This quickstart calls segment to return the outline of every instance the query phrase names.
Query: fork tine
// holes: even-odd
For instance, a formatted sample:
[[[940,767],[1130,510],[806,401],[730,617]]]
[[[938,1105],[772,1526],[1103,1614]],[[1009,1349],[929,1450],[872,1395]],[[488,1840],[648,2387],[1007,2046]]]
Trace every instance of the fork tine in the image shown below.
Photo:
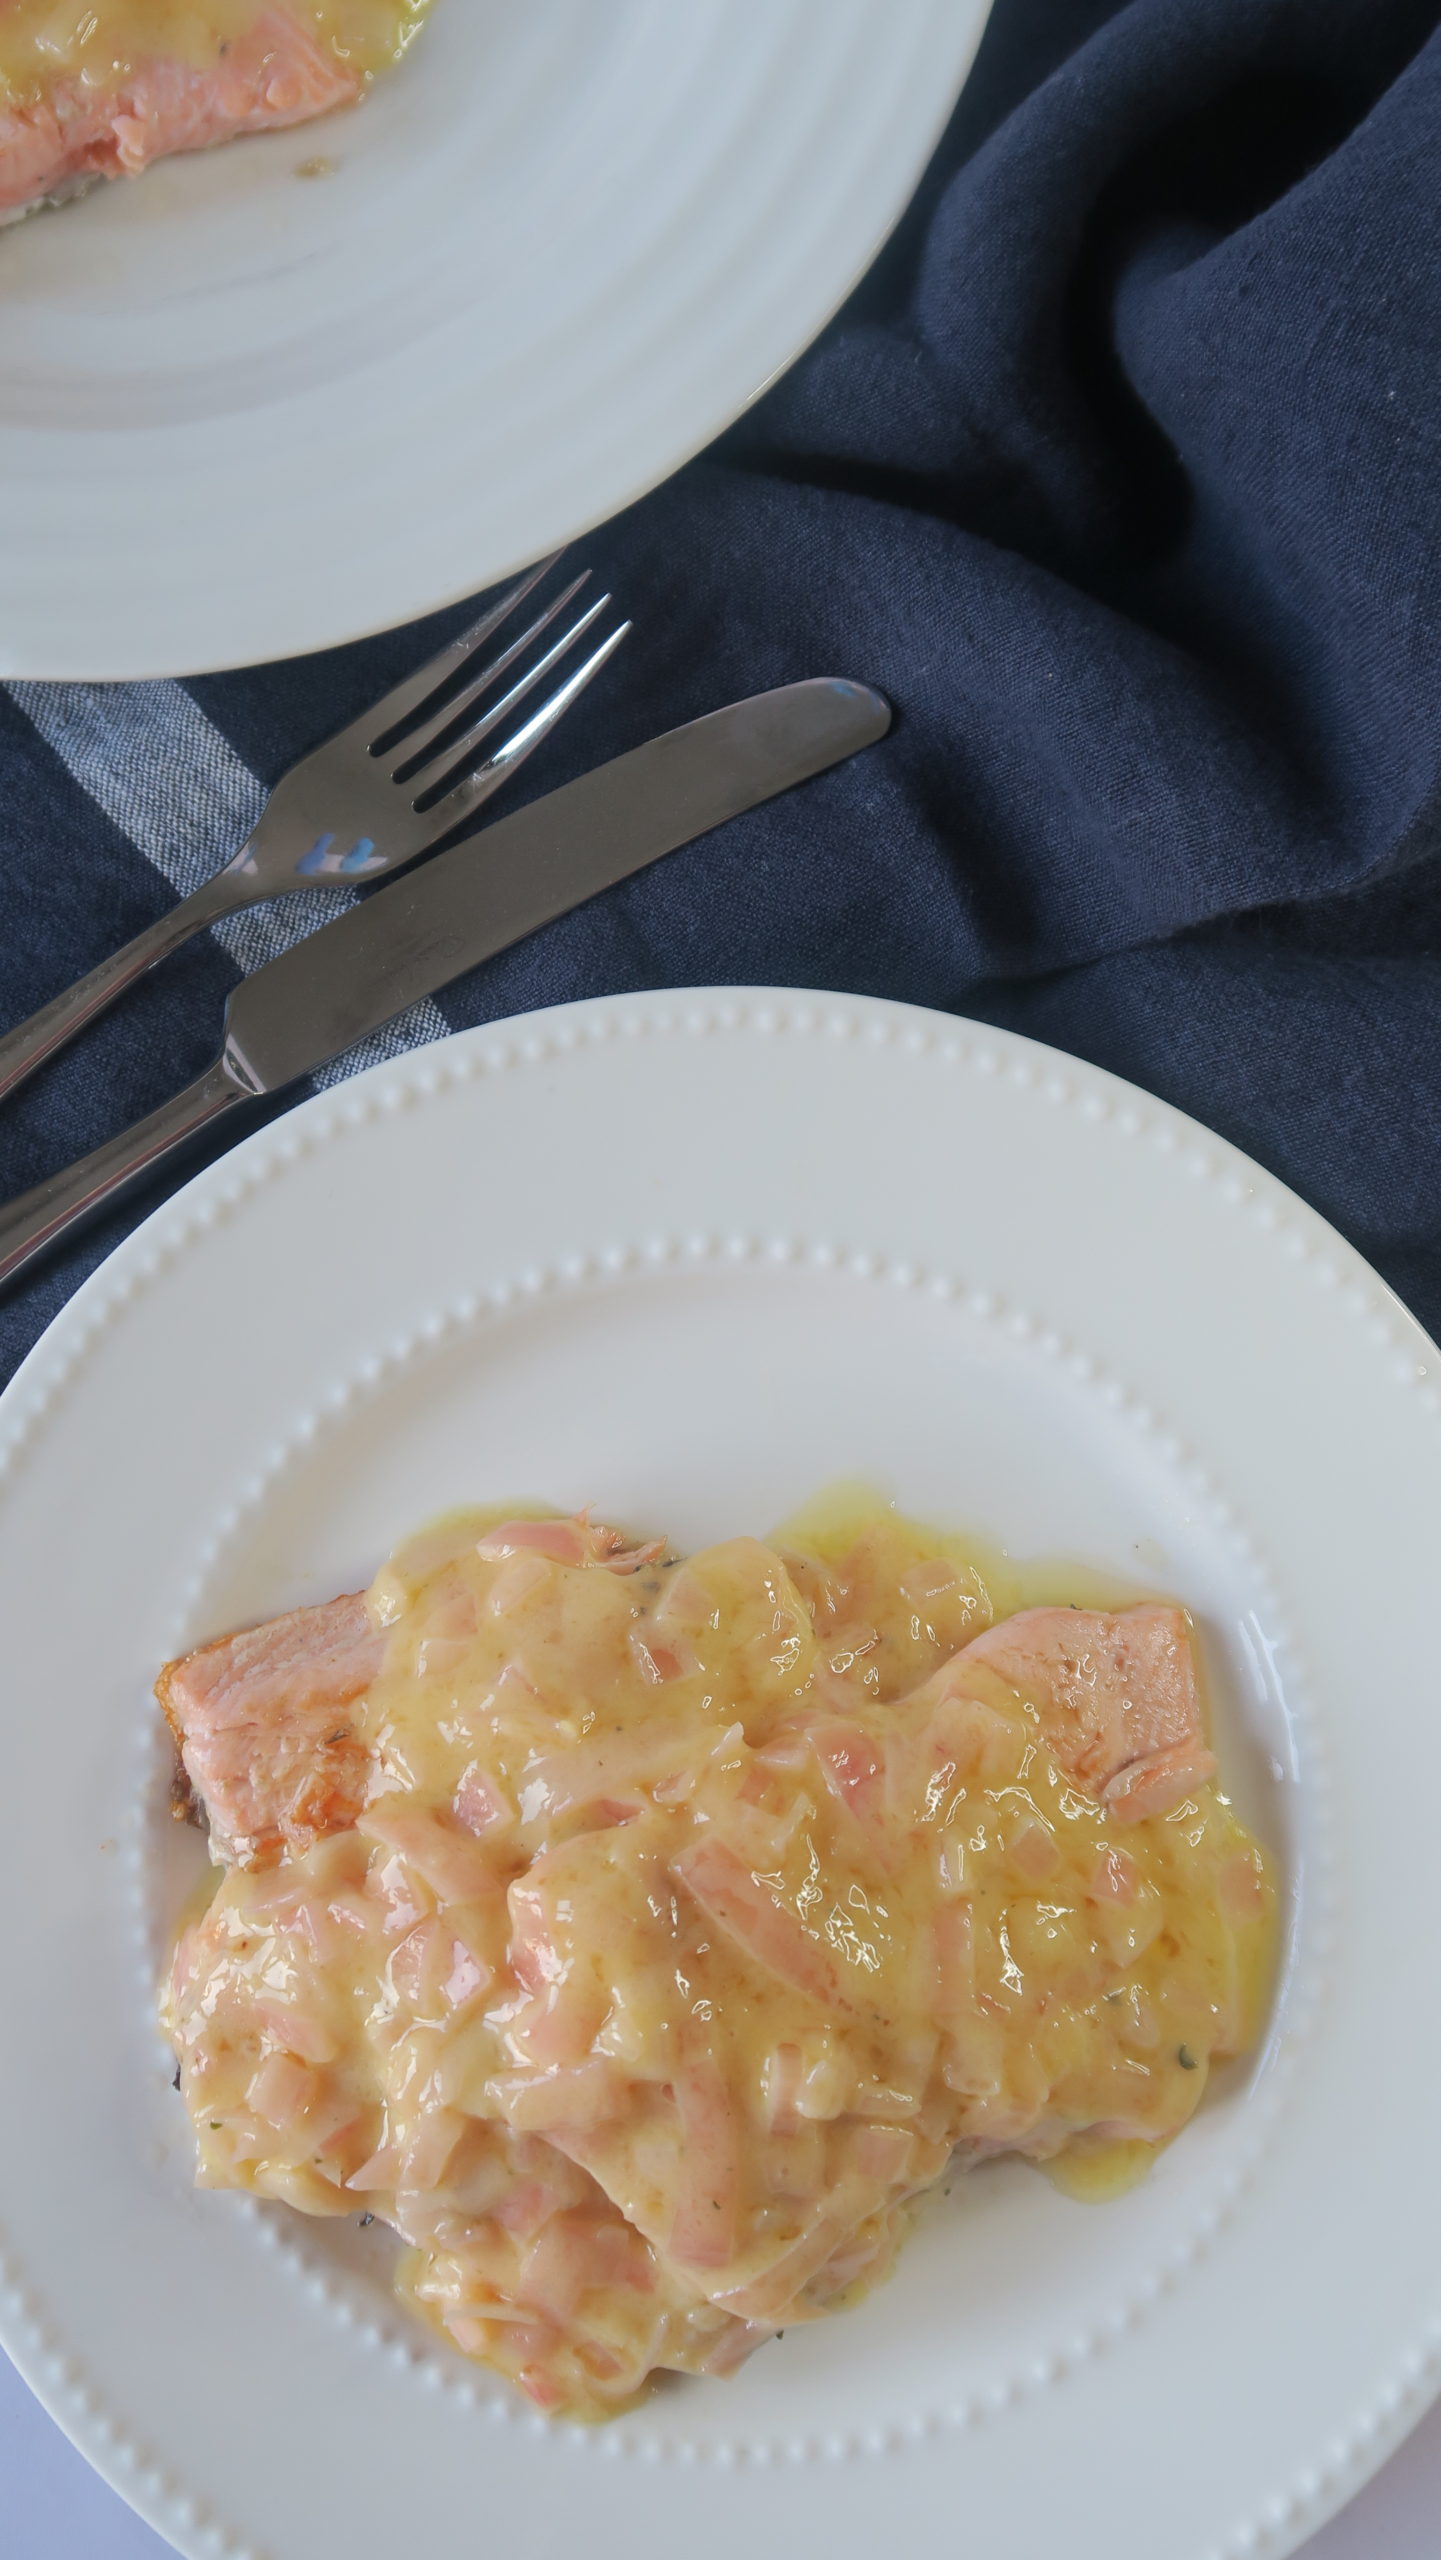
[[[370,707],[352,725],[351,734],[363,739],[374,750],[383,745],[390,735],[428,705],[431,696],[466,663],[557,564],[563,554],[558,550],[514,581],[488,610],[460,633],[436,655]]]
[[[589,581],[592,572],[586,570],[568,584],[550,605],[532,619],[523,631],[489,660],[467,684],[430,719],[397,742],[398,760],[390,778],[402,783],[427,762],[433,761],[437,743],[553,622]]]
[[[438,797],[462,780],[476,749],[559,663],[612,601],[608,592],[597,599],[565,629],[550,647],[466,733],[450,741],[445,748],[446,770],[418,788],[417,806],[422,806],[427,795]]]
[[[464,780],[426,814],[437,823],[431,847],[487,801],[507,777],[515,772],[551,731],[631,631],[631,621],[621,624],[536,710],[522,728],[493,753],[475,774]]]

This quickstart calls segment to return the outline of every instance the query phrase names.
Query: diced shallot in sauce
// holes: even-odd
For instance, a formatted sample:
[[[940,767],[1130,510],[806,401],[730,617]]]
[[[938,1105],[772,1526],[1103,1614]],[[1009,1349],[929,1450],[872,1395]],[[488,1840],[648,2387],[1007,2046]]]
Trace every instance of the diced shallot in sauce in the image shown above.
[[[228,1637],[167,1668],[160,1685],[221,1870],[209,1908],[181,1933],[163,2003],[207,2185],[240,2187],[310,2212],[383,2218],[407,2241],[399,2289],[459,2352],[497,2368],[540,2410],[597,2417],[629,2404],[659,2370],[715,2376],[888,2271],[916,2197],[945,2171],[1011,2151],[1076,2179],[1129,2176],[1187,2124],[1214,2060],[1244,2048],[1259,2024],[1276,1897],[1267,1861],[1214,1785],[1189,1622],[1178,1607],[995,1609],[983,1574],[950,1542],[879,1516],[827,1541],[734,1539],[686,1560],[590,1519],[459,1514],[406,1543],[363,1595]]]

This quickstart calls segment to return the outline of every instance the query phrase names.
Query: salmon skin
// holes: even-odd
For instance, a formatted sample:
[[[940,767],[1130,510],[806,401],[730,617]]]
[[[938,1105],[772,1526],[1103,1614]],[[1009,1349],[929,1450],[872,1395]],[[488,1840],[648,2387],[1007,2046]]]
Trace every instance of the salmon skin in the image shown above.
[[[297,125],[359,100],[366,85],[363,73],[321,42],[282,6],[263,6],[249,30],[232,40],[209,66],[162,57],[141,61],[107,87],[85,76],[62,79],[37,100],[0,107],[0,224],[83,191],[96,181],[136,175],[162,157],[201,150],[245,134]]]

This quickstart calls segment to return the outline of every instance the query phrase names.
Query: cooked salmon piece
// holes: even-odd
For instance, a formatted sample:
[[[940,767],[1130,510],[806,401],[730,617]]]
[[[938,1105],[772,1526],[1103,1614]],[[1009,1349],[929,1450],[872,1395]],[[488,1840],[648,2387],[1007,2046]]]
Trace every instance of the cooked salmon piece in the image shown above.
[[[1147,1604],[1116,1613],[1056,1606],[1022,1611],[976,1637],[957,1658],[960,1664],[983,1663],[1038,1706],[1048,1747],[1076,1781],[1107,1806],[1117,1821],[1137,1821],[1168,1810],[1215,1773],[1216,1762],[1204,1742],[1190,1626],[1182,1609],[1162,1604]]]
[[[185,1774],[208,1815],[212,1847],[225,1863],[243,1868],[270,1864],[285,1846],[302,1852],[328,1833],[352,1826],[364,1802],[371,1757],[356,1735],[353,1710],[380,1670],[384,1639],[372,1623],[363,1593],[286,1614],[258,1627],[220,1639],[164,1667],[155,1689],[180,1751]]]
[[[180,1934],[162,2004],[206,2184],[387,2224],[405,2245],[397,2286],[454,2346],[510,2377],[538,2409],[598,2418],[631,2402],[653,2372],[728,2372],[774,2332],[817,2317],[889,2270],[918,2196],[947,2170],[1018,2152],[1090,2194],[1117,2191],[1192,2119],[1214,2062],[1243,2049],[1260,2019],[1275,1894],[1260,1850],[1209,1786],[1177,1822],[1116,1824],[1208,1768],[1184,1614],[1033,1609],[958,1650],[990,1608],[980,1576],[892,1518],[796,1580],[773,1545],[736,1537],[685,1562],[590,1520],[449,1512],[395,1552],[369,1594],[295,1614],[172,1664],[161,1689],[233,1863]],[[318,1797],[302,1788],[313,1735],[326,1763]],[[288,1842],[259,1873],[238,1860]]]
[[[87,74],[59,79],[38,97],[0,105],[0,222],[37,204],[75,193],[93,180],[136,175],[160,157],[199,150],[243,134],[296,125],[358,100],[366,85],[363,71],[298,21],[284,5],[258,6],[253,26],[220,47],[209,64],[162,56],[139,60],[108,81]]]

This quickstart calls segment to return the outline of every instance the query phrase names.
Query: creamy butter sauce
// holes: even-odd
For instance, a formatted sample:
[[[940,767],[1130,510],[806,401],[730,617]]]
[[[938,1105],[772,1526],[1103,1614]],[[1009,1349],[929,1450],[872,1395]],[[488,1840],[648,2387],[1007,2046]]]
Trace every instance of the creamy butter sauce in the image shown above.
[[[257,27],[271,12],[275,0],[0,0],[0,104],[19,105],[38,99],[62,80],[79,80],[107,89],[152,60],[176,60],[201,70],[219,60],[228,44]],[[399,58],[419,29],[431,0],[283,0],[287,14],[340,60],[368,78]]]
[[[1079,2196],[1118,2194],[1190,2120],[1214,2059],[1241,2052],[1258,2032],[1272,1960],[1275,1896],[1266,1858],[1213,1783],[1124,1829],[1052,1756],[1035,1703],[960,1650],[1024,1598],[1117,1604],[1091,1577],[1018,1578],[1005,1561],[848,1497],[831,1497],[768,1542],[739,1538],[690,1558],[604,1552],[605,1533],[478,1512],[445,1520],[398,1550],[369,1595],[387,1650],[357,1719],[374,1771],[360,1822],[260,1873],[231,1872],[180,1941],[165,2004],[207,2184],[248,2188],[317,2213],[381,2213],[410,2245],[400,2289],[456,2346],[516,2379],[540,2406],[594,2416],[626,2404],[656,2368],[725,2372],[777,2329],[836,2306],[890,2267],[913,2201],[948,2165],[1019,2151]]]

